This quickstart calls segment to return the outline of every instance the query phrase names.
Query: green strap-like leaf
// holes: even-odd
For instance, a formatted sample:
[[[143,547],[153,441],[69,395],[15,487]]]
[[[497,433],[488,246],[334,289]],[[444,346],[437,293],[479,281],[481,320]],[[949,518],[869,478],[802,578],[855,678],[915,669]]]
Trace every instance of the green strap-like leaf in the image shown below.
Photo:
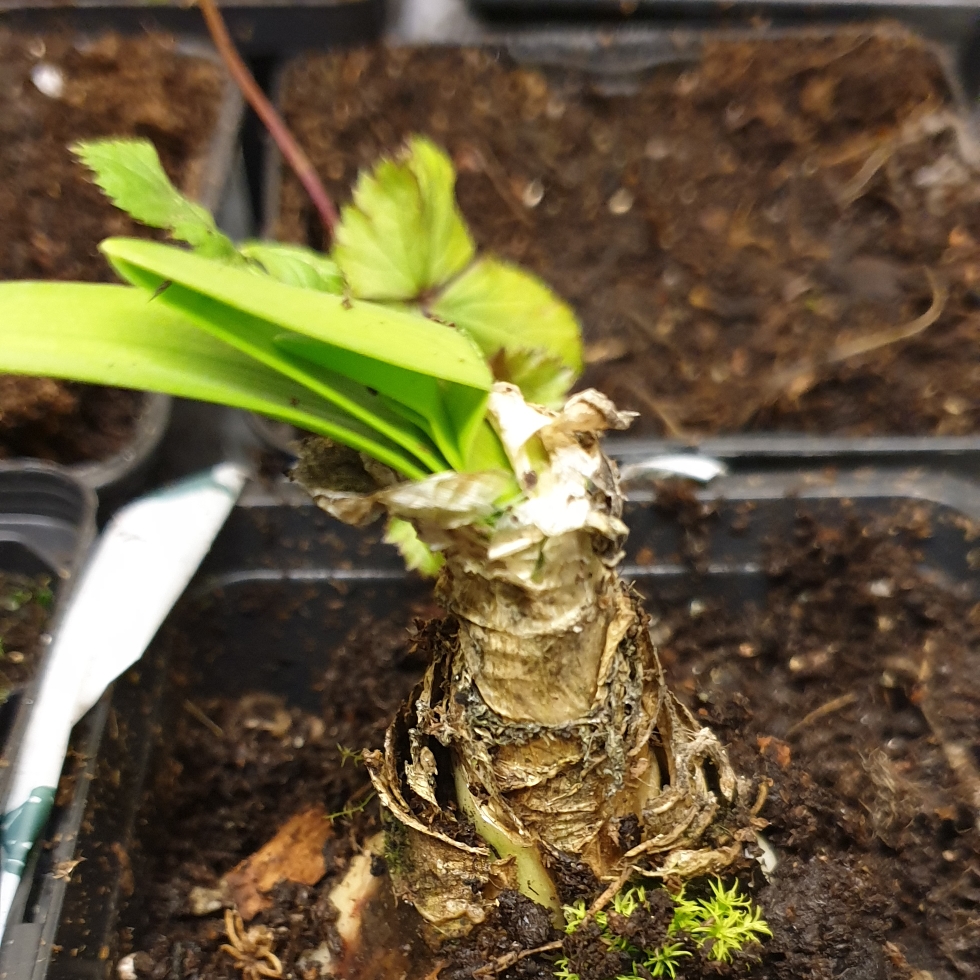
[[[420,480],[428,471],[400,447],[299,384],[202,331],[174,311],[134,289],[121,286],[51,282],[0,282],[0,373],[35,374],[154,391],[236,407],[260,413],[327,436],[374,457],[408,477]]]
[[[389,363],[389,349],[372,358],[289,329],[294,326],[309,328],[316,318],[297,321],[284,314],[285,306],[275,321],[252,315],[247,296],[240,292],[235,298],[221,289],[221,283],[208,276],[201,276],[201,271],[234,272],[182,253],[173,256],[174,249],[137,249],[143,263],[137,266],[120,258],[112,242],[114,265],[125,279],[153,293],[163,288],[157,301],[173,306],[205,330],[307,386],[413,453],[431,471],[462,467],[476,425],[485,413],[487,391],[482,387],[455,384]],[[489,375],[475,347],[457,333],[424,320],[421,316],[394,312],[374,307],[377,318],[396,318],[404,333],[420,326],[424,334],[434,327],[442,331],[444,339],[471,358],[476,368]],[[370,309],[365,303],[352,310],[333,297],[261,281],[257,293],[266,299],[270,287],[303,300],[317,297],[334,303],[327,315],[357,324]],[[423,415],[428,423],[422,433],[404,414],[394,413],[387,402],[393,399],[408,406],[416,415]],[[254,291],[257,277],[245,273],[237,275]],[[131,255],[132,241],[122,243]],[[460,373],[447,370],[444,362],[439,373]],[[188,277],[187,258],[193,275]]]
[[[473,338],[487,358],[492,360],[502,352],[511,375],[507,379],[519,385],[527,400],[547,404],[560,401],[582,368],[582,348],[579,328],[573,311],[537,278],[519,268],[491,258],[482,258],[446,287],[430,306],[430,311],[441,319],[454,324]]]
[[[374,304],[347,300],[324,292],[297,288],[205,259],[173,246],[135,239],[111,238],[102,243],[101,249],[124,277],[141,269],[159,282],[173,282],[202,293],[230,308],[278,325],[282,331],[292,331],[366,357],[452,383],[489,391],[494,379],[479,349],[457,330],[421,317]],[[168,290],[159,298],[166,299]]]
[[[445,153],[429,141],[418,137],[411,139],[405,157],[399,161],[383,160],[370,172],[361,172],[353,194],[353,203],[343,209],[332,254],[354,297],[382,301],[410,301],[441,285],[463,270],[473,258],[475,247],[456,204],[454,193],[455,177],[452,163]]]
[[[162,167],[154,145],[146,140],[114,139],[110,140],[82,141],[74,144],[71,149],[94,174],[96,183],[115,205],[143,224],[169,231],[174,238],[186,242],[202,255],[233,260],[238,256],[233,243],[217,229],[213,217],[206,209],[187,198],[173,186]]]
[[[111,239],[102,245],[122,277],[152,293],[166,284],[159,301],[176,307],[198,325],[311,388],[415,454],[431,470],[462,467],[477,425],[483,416],[492,376],[475,345],[459,332],[411,313],[404,313],[373,304],[353,303],[325,293],[292,287],[212,262],[174,248],[130,239]],[[424,433],[390,410],[380,396],[397,401],[428,420]]]
[[[282,350],[276,343],[286,335],[281,325],[253,315],[214,298],[209,292],[188,287],[182,282],[164,278],[160,273],[116,259],[114,264],[121,275],[134,285],[155,296],[154,302],[171,308],[214,337],[309,389],[409,452],[429,471],[438,471],[451,468],[426,435],[389,408],[374,390],[352,377],[347,364],[336,370],[297,358]],[[369,374],[374,362],[341,349],[329,348],[337,353],[340,361],[345,357],[362,366]],[[245,278],[254,281],[258,278],[245,272]],[[265,279],[264,285],[280,285]]]
[[[433,440],[453,469],[461,469],[470,437],[470,424],[472,416],[482,417],[488,399],[482,390],[461,386],[449,386],[462,399],[469,399],[455,405],[457,426],[447,410],[443,388],[438,380],[378,361],[370,361],[363,357],[295,333],[277,335],[273,340],[277,348],[306,363],[317,365],[357,382],[382,396],[381,401],[412,425],[421,418],[423,429]],[[400,410],[403,405],[408,413]]]

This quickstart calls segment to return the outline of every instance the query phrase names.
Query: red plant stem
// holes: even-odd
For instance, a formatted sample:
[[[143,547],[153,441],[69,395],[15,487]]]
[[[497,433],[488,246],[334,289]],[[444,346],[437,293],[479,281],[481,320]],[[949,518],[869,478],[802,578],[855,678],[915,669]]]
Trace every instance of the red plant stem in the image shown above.
[[[320,217],[328,238],[332,239],[338,219],[337,210],[308,157],[293,137],[284,121],[258,85],[239,54],[229,34],[223,17],[214,0],[197,0],[213,42],[227,70],[259,118],[309,196]]]

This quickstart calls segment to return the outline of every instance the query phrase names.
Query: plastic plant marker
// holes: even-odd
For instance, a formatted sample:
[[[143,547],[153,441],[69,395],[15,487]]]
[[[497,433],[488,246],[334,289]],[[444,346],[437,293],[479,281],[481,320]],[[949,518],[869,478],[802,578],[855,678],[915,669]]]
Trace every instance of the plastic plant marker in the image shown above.
[[[80,579],[54,643],[13,775],[7,811],[0,822],[0,936],[4,928],[26,860],[49,814],[74,723],[97,701],[107,686],[141,656],[203,559],[245,485],[246,470],[234,464],[220,464],[211,470],[135,501],[116,515],[101,536]]]

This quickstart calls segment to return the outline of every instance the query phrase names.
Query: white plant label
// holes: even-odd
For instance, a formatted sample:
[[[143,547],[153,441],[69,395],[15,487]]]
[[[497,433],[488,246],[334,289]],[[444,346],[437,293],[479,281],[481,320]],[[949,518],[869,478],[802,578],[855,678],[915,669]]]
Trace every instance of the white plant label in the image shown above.
[[[149,495],[123,508],[112,520],[99,539],[79,581],[56,636],[19,755],[15,762],[8,809],[0,822],[0,930],[2,934],[28,855],[50,812],[73,726],[96,702],[111,682],[139,659],[198,568],[244,487],[247,471],[238,465],[227,463]]]

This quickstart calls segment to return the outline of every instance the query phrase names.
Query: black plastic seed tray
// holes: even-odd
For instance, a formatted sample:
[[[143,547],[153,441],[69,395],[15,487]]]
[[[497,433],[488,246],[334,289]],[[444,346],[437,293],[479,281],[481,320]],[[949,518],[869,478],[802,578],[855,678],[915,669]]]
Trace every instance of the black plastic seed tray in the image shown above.
[[[142,810],[157,761],[165,752],[170,720],[196,698],[264,691],[283,696],[292,705],[316,712],[326,694],[312,685],[331,654],[365,615],[400,630],[429,606],[430,584],[405,573],[396,554],[373,535],[357,532],[331,520],[311,506],[285,506],[253,493],[251,505],[237,507],[196,581],[142,662],[117,684],[98,754],[87,762],[85,778],[92,781],[77,847],[87,860],[76,868],[59,910],[42,891],[35,912],[44,923],[44,943],[30,980],[87,980],[115,975],[120,904],[141,901],[139,838],[149,812]],[[632,529],[624,571],[643,593],[678,601],[710,595],[740,603],[760,598],[768,587],[763,567],[764,540],[790,533],[800,506],[831,524],[852,515],[888,514],[909,501],[923,501],[932,516],[932,537],[920,542],[924,567],[950,586],[980,599],[980,574],[962,530],[963,520],[980,521],[980,498],[975,487],[964,480],[868,470],[831,478],[813,473],[741,476],[720,481],[700,495],[719,502],[699,574],[681,559],[683,530],[651,504],[654,492],[638,486],[627,514]],[[173,651],[181,650],[183,686],[175,689],[167,668]],[[51,943],[60,951],[48,964]],[[199,640],[205,633],[219,642]]]
[[[50,576],[56,600],[48,634],[55,628],[63,596],[82,563],[94,536],[95,496],[62,469],[42,463],[0,463],[0,570],[9,573]],[[26,716],[25,708],[32,700],[35,683],[13,693],[0,709],[0,729],[7,733],[2,750],[3,763],[0,767],[0,800],[3,795],[9,768]]]
[[[645,22],[613,30],[535,27],[506,35],[502,46],[515,61],[551,69],[582,71],[604,82],[610,89],[627,91],[643,73],[662,65],[696,62],[705,41],[755,37],[824,36],[838,23],[876,15],[902,21],[933,41],[960,112],[977,116],[972,100],[980,86],[980,10],[973,4],[823,4],[806,6],[806,16],[812,19],[811,27],[789,26],[777,19],[754,27],[729,25],[702,16],[715,6],[707,3],[675,4],[640,4],[663,13],[681,11],[681,20],[671,24]],[[721,460],[735,471],[794,468],[821,462],[838,466],[914,466],[975,477],[980,476],[980,436],[896,436],[880,434],[864,437],[765,432],[716,435],[691,442],[669,439],[613,437],[608,440],[608,451],[623,463],[637,464],[659,455],[690,451]],[[783,3],[771,5],[782,13],[805,10],[801,4]],[[551,12],[564,8],[563,0],[544,1]],[[737,13],[742,4],[727,8]],[[487,7],[495,6],[495,0],[487,0]],[[566,7],[579,6],[572,0]]]
[[[977,6],[964,0],[924,0],[916,3],[905,0],[822,0],[818,3],[805,3],[798,0],[764,0],[723,4],[710,0],[467,0],[467,7],[486,18],[491,26],[498,23],[533,25],[545,22],[590,20],[607,26],[618,23],[640,24],[652,22],[662,26],[737,26],[762,19],[774,24],[824,23],[887,18],[903,22],[931,37],[963,40],[976,28]]]
[[[46,637],[56,633],[62,610],[94,537],[96,504],[95,493],[77,481],[65,470],[45,463],[0,463],[0,570],[8,573],[49,576],[55,597]],[[18,752],[47,658],[42,654],[33,678],[14,690],[0,708],[0,812],[5,811],[8,785],[12,764]],[[32,958],[35,953],[39,936],[32,923],[22,920],[29,882],[25,881],[25,886],[15,901],[0,963],[1,974],[12,951],[26,950]],[[98,709],[93,711],[81,726],[100,731],[105,720],[98,721]],[[81,817],[80,811],[71,815],[70,823],[76,831]],[[64,846],[74,846],[66,837]]]
[[[278,56],[304,49],[366,42],[379,37],[384,21],[384,0],[301,0],[297,2],[270,0],[234,0],[220,5],[230,32],[243,54],[260,57]],[[23,29],[66,29],[85,32],[112,30],[128,33],[163,31],[186,37],[207,38],[207,32],[199,10],[178,0],[70,0],[0,0],[0,24]]]
[[[448,18],[448,33],[426,37],[424,44],[482,46],[516,62],[559,74],[570,72],[589,76],[603,91],[628,95],[651,70],[668,65],[696,64],[706,42],[792,37],[822,39],[848,19],[887,16],[902,21],[933,41],[959,112],[976,117],[973,99],[980,87],[980,9],[972,4],[861,5],[849,4],[807,6],[810,25],[762,18],[750,27],[736,18],[730,23],[717,14],[716,5],[705,3],[675,5],[651,3],[665,18],[632,20],[626,25],[541,23],[528,16],[526,22],[467,24],[465,36],[452,35],[459,22]],[[608,439],[608,451],[623,463],[638,463],[663,454],[693,452],[722,460],[735,472],[817,465],[919,467],[973,477],[980,477],[980,435],[952,436],[901,436],[874,434],[866,437],[798,434],[790,432],[760,432],[717,435],[689,442],[668,438],[614,436]],[[283,163],[275,147],[268,147],[261,226],[272,236],[278,224]],[[260,419],[254,430],[272,448],[288,452],[289,432]],[[542,4],[554,13],[564,8],[561,0]],[[514,4],[527,14],[534,5]],[[870,29],[891,30],[887,23]],[[604,5],[608,8],[625,6],[617,2]],[[795,7],[786,2],[780,9]]]
[[[980,477],[980,436],[942,437],[879,436],[871,437],[807,436],[777,433],[711,436],[696,443],[686,443],[674,440],[615,438],[608,440],[606,449],[623,466],[639,466],[659,456],[681,453],[691,453],[723,461],[733,472],[749,472],[761,469],[775,470],[792,470],[804,465],[824,464],[835,467],[874,466],[915,466],[927,471],[954,473],[973,478]]]

